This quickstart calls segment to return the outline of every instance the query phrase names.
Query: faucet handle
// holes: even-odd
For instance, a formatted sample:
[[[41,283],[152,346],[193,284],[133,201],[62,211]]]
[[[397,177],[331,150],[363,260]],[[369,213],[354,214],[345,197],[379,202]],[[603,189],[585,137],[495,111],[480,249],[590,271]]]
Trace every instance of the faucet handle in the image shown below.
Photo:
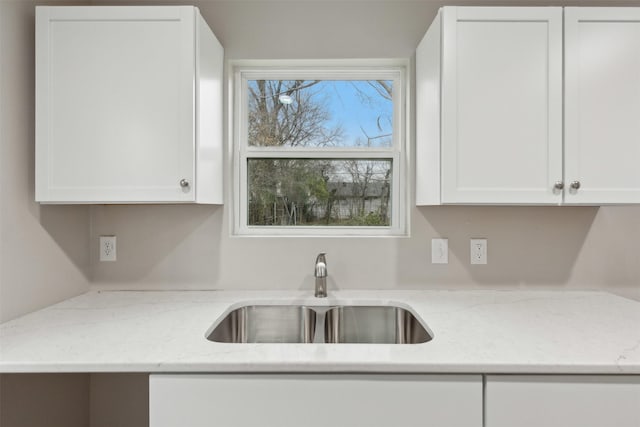
[[[327,295],[326,281],[327,275],[327,267],[326,262],[325,253],[321,253],[317,256],[314,270],[315,282],[315,297],[323,298],[328,296]]]
[[[326,277],[328,273],[327,270],[326,256],[325,258],[326,253],[319,253],[316,259],[315,263],[314,276],[317,277]]]

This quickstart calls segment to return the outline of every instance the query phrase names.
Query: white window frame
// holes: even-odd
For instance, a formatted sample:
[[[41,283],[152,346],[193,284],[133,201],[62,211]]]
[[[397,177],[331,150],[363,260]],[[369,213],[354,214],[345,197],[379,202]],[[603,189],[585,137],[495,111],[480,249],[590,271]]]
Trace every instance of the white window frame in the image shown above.
[[[344,236],[395,236],[408,237],[408,203],[409,199],[408,152],[408,123],[406,119],[409,105],[407,69],[408,59],[380,60],[277,60],[234,61],[229,64],[230,87],[233,131],[231,156],[233,160],[232,180],[232,234],[238,236],[308,236],[313,237]],[[291,147],[249,147],[248,142],[247,82],[251,80],[292,80],[296,79],[315,80],[393,80],[393,142],[391,148],[338,148],[334,149]],[[392,169],[391,226],[251,226],[247,224],[247,162],[249,158],[359,159],[392,159]]]

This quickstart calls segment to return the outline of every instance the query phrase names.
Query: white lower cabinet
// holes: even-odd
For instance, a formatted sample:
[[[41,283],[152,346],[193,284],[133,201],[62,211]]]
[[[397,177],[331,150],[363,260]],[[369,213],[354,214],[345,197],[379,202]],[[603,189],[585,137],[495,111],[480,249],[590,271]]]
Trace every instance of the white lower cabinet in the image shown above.
[[[150,427],[193,427],[216,426],[232,427],[265,426],[395,427],[430,426],[447,427],[640,427],[640,375],[485,375],[484,391],[482,375],[336,374],[151,374],[149,387]]]
[[[397,426],[482,427],[482,376],[478,375],[334,374],[301,374],[152,374],[150,378],[150,427],[209,426],[240,427],[277,426],[388,427]]]
[[[486,379],[485,400],[485,427],[640,427],[640,375],[613,376],[609,375],[530,375],[488,375]]]

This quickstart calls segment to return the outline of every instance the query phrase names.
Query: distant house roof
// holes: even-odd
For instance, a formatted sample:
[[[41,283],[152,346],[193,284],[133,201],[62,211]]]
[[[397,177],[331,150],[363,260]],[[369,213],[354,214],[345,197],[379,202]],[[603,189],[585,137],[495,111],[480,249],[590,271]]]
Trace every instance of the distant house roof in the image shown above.
[[[328,182],[327,187],[330,192],[335,191],[335,196],[340,198],[361,197],[360,184],[351,182]],[[383,195],[385,183],[378,181],[367,183],[365,198],[379,198]]]

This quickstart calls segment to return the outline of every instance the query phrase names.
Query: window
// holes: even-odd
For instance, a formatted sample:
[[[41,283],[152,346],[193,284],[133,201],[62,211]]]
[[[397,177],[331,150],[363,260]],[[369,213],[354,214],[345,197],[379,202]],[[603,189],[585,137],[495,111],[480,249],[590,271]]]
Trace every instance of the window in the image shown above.
[[[406,162],[404,145],[405,63],[378,63],[374,64],[360,62],[352,66],[341,65],[317,67],[299,64],[237,65],[234,69],[235,100],[234,205],[237,213],[234,217],[236,234],[269,235],[406,235]]]

